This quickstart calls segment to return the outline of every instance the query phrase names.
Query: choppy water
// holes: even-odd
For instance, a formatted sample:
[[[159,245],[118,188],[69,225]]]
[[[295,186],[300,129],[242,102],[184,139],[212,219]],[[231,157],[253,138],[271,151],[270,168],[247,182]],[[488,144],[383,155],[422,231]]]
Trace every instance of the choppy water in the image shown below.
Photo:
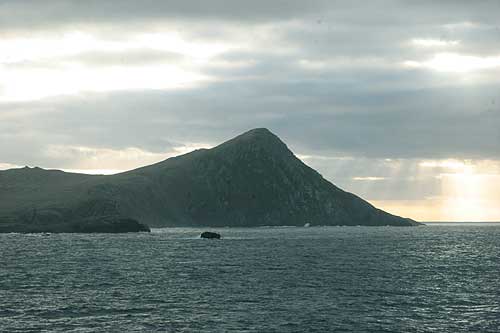
[[[500,332],[500,224],[492,225],[436,225],[414,228],[380,227],[336,227],[219,229],[225,239],[220,241],[198,239],[201,229],[159,229],[150,234],[92,235],[61,234],[48,236],[8,234],[0,236],[0,332],[30,331],[81,332],[103,331],[112,332],[150,331],[183,332],[203,331],[288,332],[328,331],[349,332]]]

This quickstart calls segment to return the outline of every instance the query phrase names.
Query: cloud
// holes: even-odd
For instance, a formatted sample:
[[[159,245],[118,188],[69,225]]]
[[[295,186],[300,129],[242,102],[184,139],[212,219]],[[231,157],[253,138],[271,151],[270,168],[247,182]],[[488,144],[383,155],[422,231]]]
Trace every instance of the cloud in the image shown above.
[[[65,169],[75,170],[74,167],[85,173],[116,173],[121,172],[142,166],[146,166],[171,157],[187,153],[196,149],[205,148],[211,148],[207,144],[191,143],[180,146],[172,147],[169,151],[157,152],[147,151],[134,147],[129,147],[122,149],[98,148],[94,147],[63,145],[48,145],[43,152],[44,156],[51,161],[55,160],[66,164]]]
[[[58,59],[58,62],[66,62],[82,64],[89,67],[124,66],[140,66],[154,64],[175,64],[182,63],[182,61],[186,60],[182,54],[166,51],[151,49],[141,49],[137,50],[131,50],[124,52],[111,51],[111,52],[94,51],[78,54],[77,56],[60,59]]]
[[[339,185],[372,200],[377,200],[397,209],[405,205],[421,212],[426,203],[444,205],[442,174],[455,173],[446,166],[449,161],[500,161],[500,98],[498,89],[500,82],[500,31],[498,20],[500,1],[409,2],[392,0],[362,1],[166,1],[98,0],[0,1],[0,162],[4,165],[27,165],[81,170],[121,170],[146,164],[189,149],[193,146],[212,146],[253,127],[269,127],[309,164]],[[483,170],[474,169],[477,174],[500,174],[492,162]],[[389,205],[399,199],[401,205]]]
[[[457,73],[489,69],[500,68],[500,56],[488,57],[468,56],[450,53],[437,53],[432,59],[422,62],[410,61],[404,62],[407,66],[420,68],[419,67],[434,69],[438,71],[449,72],[459,72]]]
[[[275,21],[311,15],[317,18],[333,17],[343,23],[364,22],[368,24],[406,23],[430,23],[454,20],[461,22],[496,22],[496,10],[500,9],[498,2],[493,0],[472,3],[468,1],[443,2],[439,6],[440,10],[436,10],[434,1],[421,1],[409,4],[398,0],[378,0],[367,2],[359,0],[349,1],[323,1],[313,0],[306,3],[298,0],[288,1],[280,0],[271,2],[260,0],[250,2],[241,0],[231,1],[216,0],[206,3],[190,0],[179,1],[145,0],[140,2],[129,0],[112,0],[104,2],[96,0],[90,0],[83,3],[76,0],[48,0],[42,4],[36,0],[4,1],[0,2],[2,10],[1,21],[5,27],[22,26],[31,28],[53,24],[108,22],[158,20],[182,17],[186,19],[211,19],[235,21]]]
[[[109,93],[86,93],[76,97],[63,97],[28,103],[13,103],[0,105],[1,129],[15,141],[16,132],[21,139],[28,133],[36,132],[37,142],[63,140],[75,145],[101,145],[105,147],[122,147],[135,146],[148,150],[155,150],[161,140],[218,143],[251,127],[265,126],[274,130],[302,153],[319,152],[324,155],[361,156],[377,158],[500,158],[498,149],[500,120],[499,102],[495,85],[456,87],[419,88],[423,83],[418,72],[412,80],[412,72],[390,73],[386,75],[382,72],[365,73],[356,79],[350,77],[351,72],[336,71],[318,78],[307,78],[307,69],[303,76],[297,68],[287,71],[303,78],[297,82],[289,77],[265,77],[261,79],[245,79],[252,73],[265,73],[265,69],[235,69],[241,79],[234,79],[234,75],[228,75],[231,79],[187,89],[168,91],[129,91]],[[412,82],[405,90],[398,86],[400,80]],[[387,84],[387,89],[376,89]],[[287,69],[284,65],[278,71]]]
[[[1,1],[0,26],[5,29],[20,30],[39,28],[76,27],[84,25],[109,24],[126,24],[136,29],[138,24],[153,23],[157,24],[162,22],[181,19],[185,21],[217,21],[221,20],[235,22],[255,21],[260,22],[289,19],[297,16],[301,16],[321,10],[329,2],[313,0],[307,3],[298,0],[288,1],[281,0],[270,2],[261,0],[251,1],[231,1],[217,0],[208,2],[190,1],[177,1],[147,0],[139,2],[131,0],[113,0],[104,2],[95,0],[91,0],[84,3],[76,0],[52,0],[41,3],[35,0],[24,0],[20,1]]]

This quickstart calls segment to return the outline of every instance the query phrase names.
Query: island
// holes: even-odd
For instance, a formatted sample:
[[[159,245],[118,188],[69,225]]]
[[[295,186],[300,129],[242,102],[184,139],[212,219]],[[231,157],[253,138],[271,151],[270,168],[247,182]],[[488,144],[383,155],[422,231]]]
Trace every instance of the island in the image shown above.
[[[420,224],[414,220],[393,215],[379,209],[355,195],[338,188],[296,157],[276,135],[264,128],[257,128],[244,133],[211,149],[201,149],[148,166],[113,175],[90,175],[28,167],[0,171],[0,232],[113,232],[148,231],[149,227],[190,226],[223,227],[292,226],[319,225],[416,226]]]

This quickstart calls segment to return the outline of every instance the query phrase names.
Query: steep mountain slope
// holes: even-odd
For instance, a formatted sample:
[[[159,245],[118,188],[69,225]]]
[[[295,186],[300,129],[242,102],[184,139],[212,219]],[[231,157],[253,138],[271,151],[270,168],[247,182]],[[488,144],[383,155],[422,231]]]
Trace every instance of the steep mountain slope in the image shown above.
[[[92,176],[37,169],[19,169],[0,172],[0,230],[8,230],[15,225],[60,226],[89,219],[96,223],[103,218],[130,218],[152,226],[252,226],[275,225],[303,225],[308,222],[314,225],[394,225],[403,226],[416,225],[416,222],[383,212],[353,194],[343,191],[326,180],[318,173],[300,161],[279,138],[266,129],[254,129],[211,149],[202,149],[152,165],[112,176]]]

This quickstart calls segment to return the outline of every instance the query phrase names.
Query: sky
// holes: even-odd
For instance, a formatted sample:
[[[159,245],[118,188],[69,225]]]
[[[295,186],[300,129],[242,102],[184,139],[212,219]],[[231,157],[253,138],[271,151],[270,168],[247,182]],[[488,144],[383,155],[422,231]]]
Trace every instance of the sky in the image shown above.
[[[266,127],[282,138],[299,158],[335,184],[366,199],[384,210],[423,221],[500,221],[500,14],[500,1],[393,1],[389,0],[309,1],[257,0],[249,1],[87,0],[0,0],[0,170],[27,165],[90,173],[116,173],[152,163],[199,148],[212,147],[251,128]]]

